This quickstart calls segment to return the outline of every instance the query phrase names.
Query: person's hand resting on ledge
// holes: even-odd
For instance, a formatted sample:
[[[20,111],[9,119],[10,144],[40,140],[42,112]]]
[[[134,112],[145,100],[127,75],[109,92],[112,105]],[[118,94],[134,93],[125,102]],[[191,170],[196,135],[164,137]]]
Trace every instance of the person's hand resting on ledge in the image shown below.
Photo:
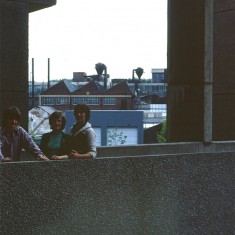
[[[14,160],[10,157],[6,157],[2,159],[2,162],[10,162]]]
[[[81,154],[74,150],[71,150],[70,155],[69,153],[69,158],[74,159],[89,159],[93,157],[91,155],[90,152],[83,154]]]
[[[51,160],[49,158],[44,155],[39,157],[38,156],[37,160],[42,161],[46,161]]]
[[[59,156],[55,155],[51,157],[51,160],[61,160],[68,159],[68,155],[63,155]]]

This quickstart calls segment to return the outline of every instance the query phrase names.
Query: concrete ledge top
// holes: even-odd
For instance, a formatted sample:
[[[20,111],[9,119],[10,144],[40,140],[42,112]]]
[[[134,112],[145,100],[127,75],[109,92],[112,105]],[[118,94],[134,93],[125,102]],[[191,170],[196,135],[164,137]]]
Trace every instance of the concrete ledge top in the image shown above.
[[[110,157],[122,157],[129,156],[127,157],[136,156],[148,156],[152,155],[156,156],[172,154],[183,154],[188,153],[186,154],[204,153],[231,152],[235,152],[235,141],[217,141],[212,143],[192,142],[179,142],[175,143],[153,144],[132,145],[124,146],[119,146],[101,147],[97,147],[97,158]]]
[[[216,141],[218,142],[207,143],[207,144],[200,142],[184,142],[157,144],[150,144],[119,146],[101,146],[97,147],[97,155],[96,159],[109,158],[114,158],[137,157],[161,156],[173,155],[172,156],[176,155],[189,154],[212,153],[235,153],[235,141]],[[27,151],[22,151],[22,161],[33,161],[35,160]]]

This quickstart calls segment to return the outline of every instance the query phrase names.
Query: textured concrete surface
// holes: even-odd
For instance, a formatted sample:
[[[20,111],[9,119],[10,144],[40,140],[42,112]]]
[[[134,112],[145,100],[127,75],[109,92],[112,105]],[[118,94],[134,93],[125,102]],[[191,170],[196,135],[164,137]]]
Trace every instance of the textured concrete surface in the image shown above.
[[[206,154],[186,154],[129,158],[110,158],[90,160],[72,160],[51,162],[0,163],[1,189],[0,198],[1,234],[103,234],[141,234],[167,235],[174,234],[232,234],[234,226],[234,161],[235,153],[210,153]]]

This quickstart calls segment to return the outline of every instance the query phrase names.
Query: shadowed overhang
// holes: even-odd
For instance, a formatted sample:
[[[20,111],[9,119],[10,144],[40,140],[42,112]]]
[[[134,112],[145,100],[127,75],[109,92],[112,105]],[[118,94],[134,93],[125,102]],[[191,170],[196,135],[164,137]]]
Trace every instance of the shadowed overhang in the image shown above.
[[[25,0],[29,2],[29,13],[40,10],[45,8],[50,7],[57,4],[55,3],[58,1],[54,0]]]

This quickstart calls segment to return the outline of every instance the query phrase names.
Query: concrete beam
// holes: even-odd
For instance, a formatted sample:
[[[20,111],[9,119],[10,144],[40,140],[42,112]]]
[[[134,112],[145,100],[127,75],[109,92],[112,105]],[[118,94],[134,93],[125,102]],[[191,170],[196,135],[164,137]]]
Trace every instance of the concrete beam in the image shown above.
[[[28,0],[29,2],[29,13],[40,10],[46,8],[50,7],[56,4],[57,1],[55,0]]]

